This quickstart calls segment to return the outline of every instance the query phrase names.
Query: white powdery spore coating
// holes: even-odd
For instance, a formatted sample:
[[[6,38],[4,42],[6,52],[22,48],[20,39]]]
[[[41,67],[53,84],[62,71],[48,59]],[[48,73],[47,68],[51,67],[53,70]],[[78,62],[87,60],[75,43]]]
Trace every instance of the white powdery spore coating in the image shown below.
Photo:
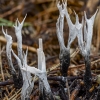
[[[86,43],[86,47],[87,51],[90,51],[90,48],[93,34],[93,28],[94,20],[98,10],[96,10],[95,14],[89,19],[87,19],[86,12],[84,12],[84,14],[87,26],[87,32]]]
[[[17,37],[17,41],[18,47],[17,45],[18,52],[18,56],[21,60],[21,62],[23,58],[22,51],[22,35],[21,31],[25,20],[27,15],[26,15],[21,23],[20,23],[18,19],[16,21],[15,25],[14,25],[16,37]]]

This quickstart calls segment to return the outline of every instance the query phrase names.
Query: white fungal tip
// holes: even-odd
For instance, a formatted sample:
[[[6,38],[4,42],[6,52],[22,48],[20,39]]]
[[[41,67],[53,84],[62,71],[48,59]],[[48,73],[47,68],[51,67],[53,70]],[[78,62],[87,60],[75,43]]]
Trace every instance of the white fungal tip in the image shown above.
[[[43,39],[39,38],[39,47],[42,51],[43,49],[43,47],[42,40]]]
[[[46,64],[44,52],[40,52],[42,53],[42,71],[45,72],[46,72]]]
[[[41,71],[42,67],[42,57],[41,52],[41,48],[39,48],[38,50],[37,48],[38,60],[38,69],[40,69]]]
[[[27,14],[26,14],[22,22],[21,21],[22,26],[27,16]]]

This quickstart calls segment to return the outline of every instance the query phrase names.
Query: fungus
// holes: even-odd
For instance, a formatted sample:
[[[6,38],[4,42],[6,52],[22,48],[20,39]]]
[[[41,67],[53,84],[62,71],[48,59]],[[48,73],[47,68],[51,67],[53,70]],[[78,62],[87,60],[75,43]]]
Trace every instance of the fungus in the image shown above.
[[[17,44],[18,44],[17,48],[18,52],[18,58],[17,56],[12,50],[12,52],[17,61],[20,68],[25,68],[26,68],[27,64],[27,58],[28,48],[25,55],[24,52],[22,55],[22,32],[21,34],[22,27],[24,23],[26,17],[26,15],[21,23],[20,23],[18,19],[16,21],[15,26],[14,26],[17,39]],[[31,97],[29,97],[31,93],[34,86],[34,80],[33,82],[32,77],[30,73],[31,72],[24,71],[21,69],[21,71],[23,78],[23,84],[21,94],[21,99],[24,100],[27,98],[29,99]]]
[[[39,77],[39,80],[41,80],[41,83],[44,83],[40,85],[43,85],[43,89],[44,89],[44,91],[47,97],[49,98],[49,100],[54,100],[52,92],[51,91],[51,89],[47,79],[47,73],[46,73],[46,63],[45,63],[45,56],[43,51],[41,47],[37,50],[38,51],[38,68],[40,68],[40,69],[38,69],[34,67],[31,67],[31,66],[26,65],[26,68],[25,68],[24,67],[22,68],[24,71],[27,71]],[[42,69],[40,70],[40,69]],[[40,86],[41,87],[41,86]],[[41,89],[41,88],[40,89]],[[42,90],[41,91],[42,91]]]
[[[42,56],[40,50],[43,50],[42,39],[39,39],[39,49],[37,49],[38,59],[38,69],[41,70],[42,70],[42,65],[41,67],[42,64],[42,60],[41,62],[42,59],[41,58]],[[40,100],[44,100],[44,92],[45,94],[43,87],[43,81],[42,83],[41,79],[39,79],[39,98]]]
[[[93,16],[89,19],[87,19],[86,14],[84,11],[85,20],[86,22],[81,24],[81,27],[82,25],[83,26],[82,24],[84,24],[84,39],[83,40],[82,27],[80,29],[78,28],[80,27],[75,27],[77,28],[77,32],[78,42],[83,58],[84,56],[85,64],[85,68],[84,81],[86,89],[86,95],[87,93],[86,98],[87,99],[88,99],[90,95],[88,94],[90,94],[89,91],[92,85],[92,81],[91,68],[90,57],[89,59],[90,55],[90,49],[92,37],[93,32],[93,28],[94,20],[98,10],[97,10]],[[80,26],[79,25],[79,19],[76,25]]]
[[[27,15],[26,15],[21,23],[19,22],[18,17],[15,24],[16,25],[13,25],[15,29],[15,33],[17,38],[17,44],[18,56],[20,59],[22,63],[23,61],[22,48],[22,35],[21,31],[25,20]]]
[[[92,38],[93,26],[94,21],[97,11],[95,13],[90,19],[87,19],[86,13],[84,11],[85,21],[86,21],[85,24],[82,18],[82,23],[79,23],[79,19],[77,14],[76,14],[74,10],[74,12],[76,17],[76,22],[74,25],[72,22],[69,15],[67,10],[66,8],[67,4],[66,1],[62,1],[62,3],[60,6],[60,2],[61,1],[57,2],[57,6],[59,10],[59,12],[60,14],[58,19],[57,20],[56,27],[57,31],[57,35],[60,47],[60,56],[59,54],[60,62],[61,72],[64,77],[68,76],[67,75],[68,68],[70,63],[70,52],[69,54],[70,46],[71,44],[76,37],[77,35],[78,40],[78,44],[81,51],[83,58],[84,56],[85,64],[86,68],[84,77],[85,87],[86,85],[87,96],[89,97],[88,93],[90,88],[91,88],[92,84],[91,78],[92,78],[90,66],[91,66],[90,63],[89,57],[90,55],[90,47]],[[64,16],[66,17],[69,28],[69,35],[67,49],[65,46],[63,36],[63,32],[64,20]],[[83,27],[84,29],[84,41],[83,38]]]
[[[22,75],[20,70],[18,67],[18,77],[16,71],[13,65],[11,56],[12,44],[12,37],[11,36],[7,34],[7,29],[6,32],[4,30],[2,25],[2,31],[7,41],[6,48],[6,52],[9,68],[10,66],[10,71],[13,77],[14,82],[14,86],[17,88],[21,88],[23,84],[22,77]]]
[[[61,73],[65,78],[67,75],[67,71],[70,64],[70,53],[69,48],[66,48],[64,42],[63,33],[64,21],[65,7],[64,3],[60,5],[60,2],[57,2],[57,6],[59,10],[60,15],[59,16],[57,20],[56,27],[57,32],[57,36],[60,47],[60,55],[59,53],[60,65]]]

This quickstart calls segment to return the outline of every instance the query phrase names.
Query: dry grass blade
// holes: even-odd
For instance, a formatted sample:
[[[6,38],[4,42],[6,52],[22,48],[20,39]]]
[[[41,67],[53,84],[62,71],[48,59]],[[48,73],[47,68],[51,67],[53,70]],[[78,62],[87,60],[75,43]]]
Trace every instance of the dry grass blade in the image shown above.
[[[0,44],[0,63],[1,73],[3,81],[5,80],[4,77],[4,75],[2,65],[1,52],[2,54],[1,46],[1,42]]]

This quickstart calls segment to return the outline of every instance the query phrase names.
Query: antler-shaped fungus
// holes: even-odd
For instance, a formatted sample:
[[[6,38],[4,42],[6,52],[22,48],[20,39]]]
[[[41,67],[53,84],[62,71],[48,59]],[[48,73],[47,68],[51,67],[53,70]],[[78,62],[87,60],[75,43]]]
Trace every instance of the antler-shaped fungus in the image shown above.
[[[2,31],[7,41],[6,48],[6,52],[8,63],[10,68],[11,74],[15,74],[16,72],[13,66],[12,61],[11,55],[12,43],[12,37],[11,36],[7,34],[7,29],[6,32],[4,30],[2,25]]]
[[[26,55],[24,54],[23,62],[23,66],[21,62],[21,61],[17,55],[13,52],[13,49],[12,52],[17,61],[22,73],[23,79],[23,84],[21,94],[21,100],[25,100],[27,97],[29,100],[30,96],[30,95],[34,86],[34,81],[32,81],[32,77],[30,73],[31,72],[23,71],[22,68],[26,68],[27,64],[27,54],[28,50],[26,51]]]
[[[69,14],[68,13],[67,8],[66,10],[67,5],[67,1],[66,3],[67,0],[64,0],[66,1],[62,1],[64,2],[62,3],[64,8],[64,12],[66,13],[64,13],[66,18],[69,29],[69,35],[67,48],[70,49],[70,46],[72,42],[73,42],[76,37],[77,33],[76,32],[76,28],[74,24],[72,22]]]
[[[6,53],[8,62],[12,76],[13,76],[14,84],[15,87],[18,88],[22,87],[23,81],[21,81],[22,79],[22,75],[19,68],[17,69],[19,69],[18,76],[17,78],[17,74],[13,66],[12,61],[11,55],[12,45],[12,37],[11,36],[7,34],[7,29],[5,33],[3,28],[2,26],[2,31],[5,36],[6,40],[7,40],[6,49]]]
[[[46,70],[45,57],[44,53],[40,47],[38,50],[38,54],[41,54],[39,55],[38,55],[38,59],[41,59],[39,61],[41,61],[38,67],[39,68],[41,68],[41,70],[34,67],[31,67],[27,65],[26,68],[22,68],[22,69],[31,73],[34,74],[39,77],[39,79],[43,82],[43,86],[45,90],[46,93],[45,93],[49,99],[50,100],[54,100],[53,97],[49,84],[47,78]],[[40,62],[38,62],[38,63],[39,63]],[[41,65],[40,66],[40,64],[41,64]]]
[[[39,49],[37,49],[38,59],[38,69],[41,70],[42,70],[42,65],[41,67],[42,63],[42,57],[41,59],[42,56],[40,50],[44,51],[43,50],[42,39],[40,37],[39,42]],[[41,100],[45,100],[44,97],[44,92],[45,94],[43,87],[43,81],[42,83],[41,79],[39,79],[39,99]]]
[[[87,19],[85,11],[84,14],[86,23],[84,23],[84,41],[83,39],[82,28],[80,32],[80,29],[79,31],[77,27],[78,33],[77,32],[78,42],[80,49],[85,61],[85,69],[86,67],[85,71],[84,80],[86,88],[87,93],[86,98],[87,100],[90,96],[90,95],[89,91],[92,85],[92,81],[91,78],[92,80],[91,69],[91,65],[89,57],[90,55],[90,49],[92,37],[93,31],[93,27],[94,21],[97,11],[96,11],[94,15],[89,19]],[[87,23],[87,28],[86,26]]]
[[[22,63],[23,61],[22,48],[22,35],[21,31],[25,20],[27,15],[26,15],[21,23],[20,23],[18,19],[16,21],[15,25],[14,25],[16,37],[17,37],[17,46],[18,44],[17,48],[18,52],[18,56],[21,60]]]
[[[64,20],[64,13],[65,9],[64,11],[65,8],[63,8],[63,5],[60,5],[60,2],[57,2],[57,6],[59,10],[60,14],[58,19],[57,20],[56,26],[57,34],[58,39],[60,47],[60,55],[59,53],[60,63],[61,73],[65,78],[67,76],[67,72],[70,62],[70,56],[69,49],[65,47],[63,36],[63,32]]]

